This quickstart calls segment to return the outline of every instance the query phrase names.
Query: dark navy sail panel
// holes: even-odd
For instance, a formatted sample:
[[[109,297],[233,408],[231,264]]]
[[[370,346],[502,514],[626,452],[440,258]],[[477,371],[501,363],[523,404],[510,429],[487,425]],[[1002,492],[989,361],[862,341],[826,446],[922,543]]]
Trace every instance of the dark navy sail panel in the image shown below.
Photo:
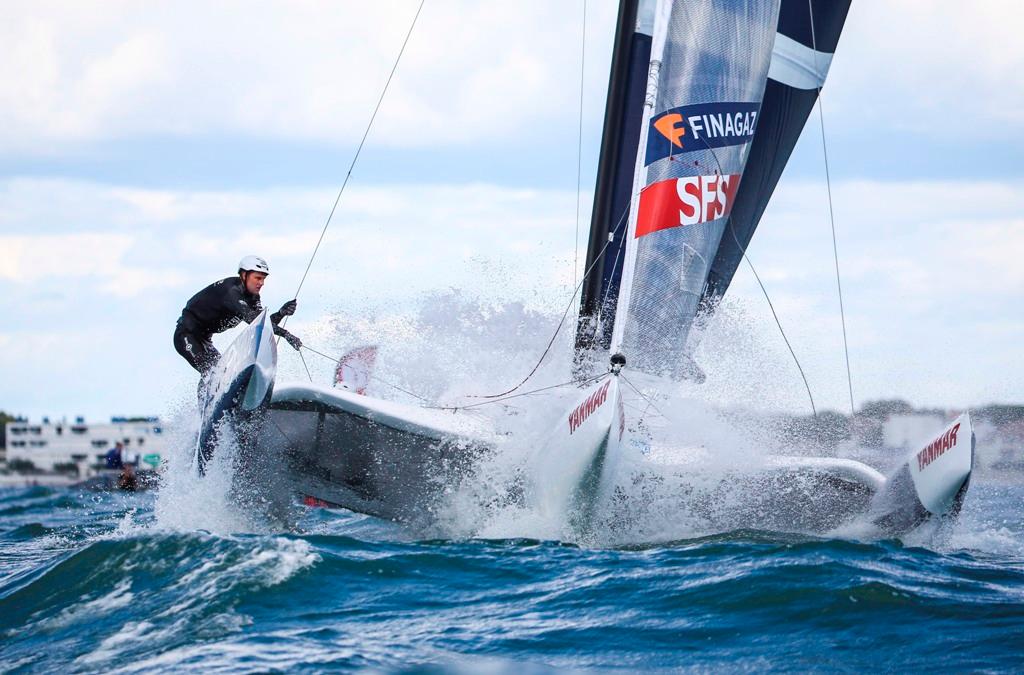
[[[817,85],[806,83],[813,79],[820,86],[840,36],[850,5],[850,0],[800,0],[783,0],[780,7],[778,30],[772,64],[750,153],[726,229],[714,259],[702,299],[702,305],[707,309],[713,308],[729,286],[816,101],[818,93]],[[802,68],[805,78],[789,78],[794,68],[799,72]],[[789,68],[780,68],[779,60],[789,59]],[[772,76],[788,80],[782,82]]]
[[[609,83],[602,140],[586,261],[584,270],[591,270],[584,280],[581,298],[580,322],[577,328],[576,348],[608,347],[622,269],[622,255],[636,159],[643,117],[643,105],[651,45],[648,18],[641,16],[641,5],[651,4],[640,0],[623,0],[620,4]]]
[[[850,0],[783,0],[780,6],[778,32],[796,41],[809,48],[813,48],[820,52],[831,54],[835,52],[850,6]],[[813,33],[812,30],[812,13],[813,15]]]

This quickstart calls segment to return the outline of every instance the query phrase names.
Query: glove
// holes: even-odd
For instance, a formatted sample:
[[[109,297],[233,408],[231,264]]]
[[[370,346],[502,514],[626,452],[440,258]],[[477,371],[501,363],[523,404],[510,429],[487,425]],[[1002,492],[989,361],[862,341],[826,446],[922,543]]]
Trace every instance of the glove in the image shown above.
[[[280,309],[278,313],[282,316],[290,316],[294,314],[296,310],[297,306],[297,300],[293,299],[283,304]]]
[[[297,352],[302,346],[302,341],[296,336],[287,332],[283,337]]]

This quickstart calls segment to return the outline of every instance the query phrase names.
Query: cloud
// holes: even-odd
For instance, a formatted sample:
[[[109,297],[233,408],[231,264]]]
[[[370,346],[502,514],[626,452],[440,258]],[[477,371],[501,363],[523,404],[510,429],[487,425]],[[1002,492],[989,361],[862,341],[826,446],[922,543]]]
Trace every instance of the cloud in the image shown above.
[[[924,307],[940,298],[970,292],[1010,296],[1024,294],[1024,277],[1015,261],[1016,252],[1024,250],[1024,185],[1019,181],[881,181],[853,180],[833,184],[833,191],[841,270],[847,281],[879,292],[915,300],[914,307]],[[766,264],[779,266],[779,259],[789,261],[785,268],[797,282],[804,283],[811,270],[827,271],[833,266],[827,197],[822,182],[784,181],[777,191],[752,246],[752,254],[763,261],[762,247],[773,246]],[[818,257],[807,260],[808,244],[821,251]]]
[[[68,234],[64,235],[19,236],[0,236],[0,279],[28,283],[50,276],[70,278],[81,276],[106,274],[118,265],[133,242],[132,237],[116,234]]]
[[[128,253],[136,244],[136,237],[122,234],[93,232],[58,235],[32,235],[0,236],[0,281],[14,282],[17,286],[37,285],[44,280],[49,280],[57,285],[78,283],[83,278],[96,279],[99,291],[122,298],[133,297],[155,288],[179,287],[185,280],[185,275],[174,270],[171,265],[144,267],[131,263]]]
[[[1011,129],[1021,130],[1024,120],[1019,74],[1024,66],[1024,43],[1019,38],[1019,29],[1024,21],[1024,7],[1012,0],[991,0],[972,4],[968,10],[954,0],[872,0],[853,3],[825,90],[826,112],[832,119],[831,131],[841,133],[844,127],[856,134],[887,132],[899,132],[971,143],[981,140],[1004,139]]]
[[[189,373],[169,346],[174,322],[188,296],[214,280],[233,274],[237,260],[249,252],[267,256],[274,271],[263,293],[265,305],[274,307],[294,294],[337,188],[306,188],[247,191],[146,190],[91,182],[26,178],[0,182],[4,207],[0,218],[0,314],[13,318],[0,337],[0,406],[36,416],[63,410],[103,416],[113,411],[166,409],[169,381],[177,397]],[[295,327],[341,312],[354,318],[371,311],[406,313],[428,292],[457,286],[498,302],[516,299],[534,308],[564,307],[570,292],[576,193],[557,190],[526,190],[477,185],[351,186],[336,214],[302,292]],[[55,357],[21,358],[38,343]],[[126,376],[123,386],[94,386],[115,376]]]
[[[1024,398],[1024,362],[1005,357],[1016,352],[1024,336],[1024,320],[1017,309],[1024,294],[1024,274],[1017,260],[1024,246],[1024,185],[1019,181],[855,181],[833,182],[839,259],[856,400],[896,395],[945,406]],[[842,410],[848,408],[842,338],[827,200],[821,182],[782,181],[751,244],[750,255],[765,282],[780,319],[823,404]],[[776,355],[784,381],[796,388],[791,399],[799,402],[801,386],[757,284],[744,264],[727,296],[743,305]]]
[[[39,359],[24,367],[13,357],[5,361],[7,389],[0,387],[0,401],[22,401],[14,382],[54,382],[87,362],[137,362],[155,381],[181,376],[168,342],[173,323],[188,296],[213,280],[231,275],[238,259],[249,252],[266,256],[274,269],[263,298],[271,307],[293,295],[336,193],[333,187],[280,188],[256,191],[151,190],[65,180],[19,179],[0,182],[5,207],[0,216],[0,313],[18,318],[6,331],[4,353],[17,354],[60,321],[65,339],[55,350],[77,344],[58,366]],[[1024,276],[1016,260],[1024,246],[1024,186],[1018,181],[838,181],[833,184],[856,400],[901,395],[922,403],[948,404],[1022,398],[1023,364],[1004,356],[1015,353],[1024,337],[1024,321],[1016,310],[1024,293]],[[572,191],[507,188],[484,184],[349,186],[302,290],[297,326],[338,313],[348,317],[412,313],[426,292],[455,287],[499,303],[514,301],[559,316],[572,292],[576,195]],[[845,410],[846,384],[827,205],[822,184],[788,179],[781,184],[749,251],[822,405]],[[757,285],[743,265],[728,296],[742,316],[725,332],[744,349],[704,343],[705,358],[753,359],[746,371],[751,377],[770,375],[786,406],[802,411],[805,394]],[[117,390],[97,393],[93,405],[103,413],[131,407]],[[160,408],[159,387],[145,385],[145,409]],[[938,371],[956,363],[956,378]]]
[[[0,192],[7,206],[0,219],[6,235],[0,236],[0,280],[35,289],[81,277],[97,280],[97,291],[122,296],[209,282],[234,272],[236,261],[246,254],[261,254],[272,263],[273,279],[289,286],[298,281],[313,252],[335,194],[333,188],[305,188],[246,191],[150,190],[67,180],[19,179],[0,182]],[[575,194],[566,191],[509,189],[480,184],[462,185],[400,185],[384,187],[351,186],[328,230],[308,280],[327,295],[332,287],[360,287],[372,296],[403,295],[410,289],[481,283],[466,266],[469,259],[516,261],[508,276],[493,282],[500,289],[563,286],[572,273]]]
[[[61,144],[153,136],[241,136],[352,144],[360,138],[417,6],[413,0],[372,3],[280,2],[212,5],[194,2],[154,5],[111,0],[99,11],[89,3],[39,2],[8,6],[0,30],[0,59],[7,65],[0,74],[0,146],[32,154],[59,151]],[[404,148],[479,143],[482,151],[538,137],[574,136],[579,90],[581,4],[540,2],[494,3],[453,0],[426,4],[369,140],[373,144]],[[1024,11],[1012,0],[990,0],[965,10],[954,0],[867,0],[853,4],[825,94],[830,131],[837,134],[896,132],[964,141],[1005,138],[1024,124],[1017,74],[1024,68],[1024,44],[1017,35]],[[600,124],[614,27],[616,2],[588,3],[585,113],[590,125]]]
[[[192,1],[158,6],[114,1],[104,4],[102,13],[88,4],[39,2],[8,7],[0,31],[0,58],[7,66],[0,75],[0,145],[37,153],[37,144],[95,141],[150,135],[230,134],[347,143],[357,142],[384,84],[418,3],[394,0],[380,3],[280,2],[211,5]],[[469,141],[495,142],[535,124],[562,120],[562,110],[578,106],[580,4],[532,1],[505,5],[463,1],[426,4],[376,123],[371,142],[399,147]],[[592,61],[608,64],[614,9],[610,3],[590,9]],[[601,110],[607,68],[593,67],[587,82],[593,110]]]

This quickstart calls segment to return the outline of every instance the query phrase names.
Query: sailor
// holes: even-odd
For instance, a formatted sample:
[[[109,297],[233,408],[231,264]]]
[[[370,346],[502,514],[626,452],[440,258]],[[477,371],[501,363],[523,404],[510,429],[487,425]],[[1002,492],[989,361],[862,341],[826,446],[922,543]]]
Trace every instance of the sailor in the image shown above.
[[[124,445],[121,441],[117,441],[114,448],[109,449],[105,456],[105,467],[108,469],[123,469],[123,457]]]
[[[215,365],[220,355],[210,340],[213,334],[225,331],[236,326],[242,321],[250,323],[263,311],[260,296],[260,292],[269,273],[269,266],[263,258],[251,255],[243,258],[239,263],[237,276],[229,277],[213,283],[197,293],[187,302],[177,323],[173,341],[176,351],[200,373],[204,374]],[[277,324],[285,317],[294,314],[298,303],[294,299],[285,303],[271,318],[275,334],[284,338],[294,349],[299,350],[303,344],[300,339]]]

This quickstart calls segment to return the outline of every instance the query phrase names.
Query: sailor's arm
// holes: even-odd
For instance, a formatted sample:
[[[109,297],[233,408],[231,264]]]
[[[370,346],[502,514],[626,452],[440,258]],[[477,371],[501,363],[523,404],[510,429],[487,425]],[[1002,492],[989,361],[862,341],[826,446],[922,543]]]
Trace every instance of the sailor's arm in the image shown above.
[[[300,339],[283,328],[279,324],[284,317],[293,315],[297,307],[297,301],[294,299],[283,304],[279,311],[271,315],[271,320],[274,327],[274,333],[280,336],[288,342],[294,349],[299,350],[303,344]]]
[[[284,317],[293,315],[295,313],[297,306],[297,301],[294,299],[283,304],[281,308],[270,316],[272,322],[275,327],[279,324]]]
[[[296,336],[278,325],[274,325],[274,333],[288,342],[295,350],[299,350],[302,346],[301,340]]]

